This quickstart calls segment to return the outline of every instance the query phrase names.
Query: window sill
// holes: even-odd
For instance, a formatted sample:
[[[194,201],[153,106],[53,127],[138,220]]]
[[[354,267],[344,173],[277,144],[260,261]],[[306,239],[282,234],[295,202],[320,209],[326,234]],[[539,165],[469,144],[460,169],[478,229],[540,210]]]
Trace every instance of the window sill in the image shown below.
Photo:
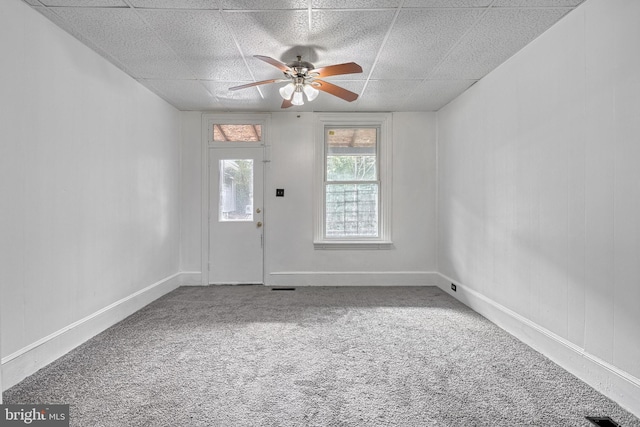
[[[317,250],[389,250],[394,248],[393,242],[389,241],[318,241],[314,242],[314,249]]]

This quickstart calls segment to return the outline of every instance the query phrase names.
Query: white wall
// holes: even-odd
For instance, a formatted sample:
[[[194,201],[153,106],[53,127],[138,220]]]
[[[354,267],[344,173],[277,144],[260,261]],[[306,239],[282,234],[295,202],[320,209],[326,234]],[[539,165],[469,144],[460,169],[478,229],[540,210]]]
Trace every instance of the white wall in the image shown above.
[[[270,163],[267,163],[264,219],[265,227],[265,282],[269,285],[402,285],[434,284],[436,262],[436,122],[434,113],[393,113],[393,234],[394,248],[390,250],[313,250],[313,197],[315,113],[278,112],[271,115]],[[184,112],[182,116],[183,147],[182,151],[183,217],[182,271],[200,271],[202,231],[200,225],[201,187],[201,117],[199,113]],[[285,188],[285,198],[275,198],[275,188]]]
[[[574,366],[568,366],[601,390],[640,414],[640,218],[640,54],[640,2],[633,0],[590,0],[439,112],[439,272],[464,286],[462,299],[477,297],[517,316],[583,355]],[[596,364],[588,369],[583,366],[587,359]],[[626,385],[615,384],[620,376]]]
[[[3,64],[0,68],[0,241],[1,335],[4,388],[9,386],[123,316],[177,283],[172,281],[179,270],[179,139],[180,113],[19,0],[2,0],[0,4],[0,50]]]
[[[181,256],[180,265],[183,272],[192,273],[191,284],[200,284],[201,280],[202,246],[201,206],[202,182],[201,170],[202,166],[202,143],[201,139],[202,127],[202,112],[181,112],[181,119],[181,248],[180,252]]]

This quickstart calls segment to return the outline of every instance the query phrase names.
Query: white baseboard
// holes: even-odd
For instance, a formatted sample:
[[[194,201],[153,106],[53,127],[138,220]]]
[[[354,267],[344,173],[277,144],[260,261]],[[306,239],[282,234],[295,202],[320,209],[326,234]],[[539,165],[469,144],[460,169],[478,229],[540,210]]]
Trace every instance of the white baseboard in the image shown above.
[[[440,279],[438,273],[421,271],[387,271],[375,272],[353,271],[344,272],[332,271],[288,271],[284,272],[272,272],[267,274],[265,278],[265,284],[268,286],[423,286],[436,285]]]
[[[181,286],[202,286],[202,273],[199,271],[188,271],[186,272],[181,272],[179,281]]]
[[[2,388],[6,390],[96,335],[167,293],[177,288],[180,284],[181,273],[176,273],[126,297],[35,342],[3,358],[1,367],[2,371]]]
[[[440,288],[534,349],[538,351],[569,372],[590,386],[611,399],[636,416],[640,417],[640,379],[588,353],[583,349],[526,318],[460,283],[441,274],[438,284]],[[453,292],[450,287],[452,283],[456,284],[457,291]]]

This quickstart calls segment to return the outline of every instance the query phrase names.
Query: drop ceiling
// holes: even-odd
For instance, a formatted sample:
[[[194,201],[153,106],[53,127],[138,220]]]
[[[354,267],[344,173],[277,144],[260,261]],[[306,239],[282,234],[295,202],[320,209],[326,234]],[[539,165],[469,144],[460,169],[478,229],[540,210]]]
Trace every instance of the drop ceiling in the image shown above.
[[[323,92],[314,102],[289,109],[293,111],[437,111],[554,24],[585,0],[169,0],[22,0],[180,110],[237,111],[279,111],[282,102],[277,89],[285,83],[260,86],[229,92],[229,87],[283,76],[281,72],[252,55],[266,55],[287,63],[295,60],[296,54],[318,67],[353,61],[362,66],[364,73],[329,77],[328,81],[360,94],[359,100],[349,103]]]

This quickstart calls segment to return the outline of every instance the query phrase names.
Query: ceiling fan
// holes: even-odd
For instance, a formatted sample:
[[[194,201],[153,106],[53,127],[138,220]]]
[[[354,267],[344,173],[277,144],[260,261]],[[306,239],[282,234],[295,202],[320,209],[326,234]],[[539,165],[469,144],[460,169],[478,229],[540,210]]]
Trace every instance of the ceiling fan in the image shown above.
[[[302,60],[301,56],[297,56],[297,60],[287,64],[267,56],[255,55],[254,57],[272,65],[284,73],[284,78],[260,81],[228,88],[233,91],[250,87],[271,83],[288,82],[288,84],[280,88],[279,92],[284,100],[280,108],[288,108],[294,105],[304,105],[303,93],[309,101],[313,101],[318,95],[320,90],[350,102],[358,99],[358,94],[320,79],[331,76],[363,72],[361,66],[353,62],[327,66],[316,69],[313,64]]]

